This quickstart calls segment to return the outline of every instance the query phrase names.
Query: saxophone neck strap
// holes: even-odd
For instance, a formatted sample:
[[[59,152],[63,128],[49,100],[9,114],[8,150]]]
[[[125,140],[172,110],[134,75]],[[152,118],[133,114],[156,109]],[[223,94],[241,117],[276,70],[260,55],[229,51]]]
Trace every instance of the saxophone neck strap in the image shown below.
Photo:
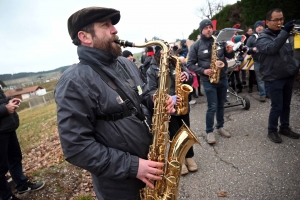
[[[130,100],[120,88],[116,86],[116,85],[106,74],[101,68],[101,67],[85,62],[80,61],[82,62],[79,63],[84,64],[90,66],[94,71],[98,73],[103,81],[110,87],[117,92],[124,101],[128,109],[120,113],[109,114],[104,116],[99,116],[96,118],[109,121],[115,121],[129,116],[134,115],[139,119],[142,121],[145,121],[145,116],[142,111],[140,112],[139,113],[136,107],[134,107],[134,106]],[[124,75],[129,77],[129,76],[125,70],[121,70],[127,74]]]

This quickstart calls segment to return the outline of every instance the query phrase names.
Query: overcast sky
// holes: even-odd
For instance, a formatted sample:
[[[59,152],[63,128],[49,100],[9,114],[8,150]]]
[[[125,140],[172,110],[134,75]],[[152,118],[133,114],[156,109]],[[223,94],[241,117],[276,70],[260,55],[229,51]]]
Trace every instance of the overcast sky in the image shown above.
[[[120,10],[121,14],[120,22],[116,26],[118,32],[119,38],[137,43],[144,43],[144,38],[151,39],[154,35],[171,43],[176,39],[186,39],[193,30],[197,28],[200,21],[200,13],[196,10],[205,5],[206,0],[110,0],[85,0],[81,1],[77,0],[0,0],[0,37],[2,40],[0,48],[0,74],[11,74],[23,72],[34,72],[51,70],[63,66],[69,65],[78,62],[76,47],[72,43],[67,30],[67,20],[70,15],[82,8],[92,6],[108,7]],[[143,51],[142,49],[136,48],[126,48],[134,53]],[[233,4],[237,0],[223,0],[224,4]]]

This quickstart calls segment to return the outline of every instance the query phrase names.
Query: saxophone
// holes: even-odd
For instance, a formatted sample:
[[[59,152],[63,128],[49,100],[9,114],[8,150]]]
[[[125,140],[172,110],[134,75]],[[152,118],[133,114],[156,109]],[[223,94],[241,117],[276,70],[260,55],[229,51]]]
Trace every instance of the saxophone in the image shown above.
[[[178,115],[184,115],[188,113],[188,108],[189,102],[188,97],[189,93],[193,91],[193,89],[190,85],[186,84],[182,84],[181,79],[180,81],[181,71],[181,67],[179,59],[176,57],[176,65],[175,72],[176,70],[175,87],[175,91],[176,95],[180,98],[180,102],[177,102],[177,105],[175,106],[177,114]]]
[[[161,180],[157,181],[151,181],[154,185],[154,189],[147,186],[140,191],[141,200],[176,200],[178,196],[178,190],[181,173],[181,165],[189,148],[196,143],[201,144],[185,123],[176,134],[172,141],[169,140],[168,127],[169,127],[170,115],[166,112],[165,103],[169,97],[169,89],[168,84],[170,83],[169,70],[169,65],[171,61],[178,61],[175,56],[171,56],[169,50],[167,42],[155,40],[147,42],[141,45],[121,40],[114,41],[124,47],[143,47],[157,45],[162,48],[162,54],[160,62],[160,70],[159,74],[160,80],[159,87],[156,93],[156,97],[154,101],[154,113],[152,119],[152,128],[151,132],[153,135],[153,141],[149,148],[148,159],[149,160],[165,163],[164,167],[160,168],[164,173]]]
[[[213,83],[217,84],[218,83],[220,78],[220,74],[221,68],[225,67],[224,66],[224,63],[222,61],[218,60],[218,53],[217,46],[216,37],[212,35],[214,42],[212,46],[212,52],[210,68],[213,72],[214,73],[210,76],[209,77],[210,82]]]

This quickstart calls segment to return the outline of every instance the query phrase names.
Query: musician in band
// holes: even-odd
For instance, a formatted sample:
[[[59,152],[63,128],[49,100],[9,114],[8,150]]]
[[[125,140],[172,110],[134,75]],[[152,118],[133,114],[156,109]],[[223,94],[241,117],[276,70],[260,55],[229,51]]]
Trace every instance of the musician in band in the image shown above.
[[[139,191],[146,184],[153,189],[152,180],[161,180],[163,171],[156,168],[163,167],[163,163],[147,160],[147,156],[152,139],[144,114],[147,115],[147,100],[152,102],[152,98],[147,97],[146,88],[141,88],[143,83],[140,77],[140,72],[133,62],[121,56],[121,47],[113,41],[118,40],[117,31],[114,25],[120,21],[120,12],[114,9],[99,7],[88,7],[80,10],[71,15],[68,20],[68,29],[70,37],[76,46],[80,62],[69,67],[63,74],[57,84],[55,91],[55,98],[57,105],[57,117],[59,134],[63,152],[67,161],[91,172],[95,192],[99,200],[132,199],[140,199]],[[170,96],[166,103],[166,110],[170,113],[175,112],[172,99]]]
[[[158,76],[160,68],[159,63],[161,55],[160,48],[156,48],[155,55],[151,61],[150,67],[147,71],[147,76],[148,86],[151,95],[154,95],[159,85],[160,80]],[[189,115],[190,107],[188,107],[188,114],[180,115],[176,112],[173,114],[171,116],[169,127],[170,140],[172,140],[182,125],[182,119],[189,128],[190,126],[190,117]],[[192,146],[187,152],[184,162],[182,163],[181,174],[182,175],[188,174],[189,170],[191,172],[197,171],[198,169],[197,165],[193,158],[194,156],[194,151]],[[171,81],[169,89],[170,89],[169,93],[173,98],[174,104],[178,103],[181,99],[176,94],[176,73],[175,63],[172,63],[170,66],[169,78],[170,76]],[[181,69],[180,81],[185,84],[191,85],[193,81],[193,76],[186,69],[182,64]],[[184,57],[179,57],[184,60]]]
[[[269,11],[266,15],[266,25],[268,26],[258,38],[256,44],[258,55],[258,60],[260,64],[260,71],[262,74],[262,79],[265,83],[266,89],[271,100],[271,108],[268,123],[268,138],[275,143],[281,143],[282,139],[279,134],[295,139],[299,139],[299,135],[290,129],[290,106],[294,83],[296,74],[299,72],[299,61],[294,58],[292,44],[289,39],[289,34],[292,30],[294,26],[295,20],[290,21],[285,24],[283,29],[281,29],[284,22],[284,16],[282,10],[278,8],[276,8]],[[280,120],[279,131],[278,130],[278,120]]]
[[[187,65],[187,68],[191,70],[200,75],[201,80],[206,94],[207,99],[208,107],[206,114],[206,131],[207,135],[206,139],[209,144],[213,144],[216,143],[215,132],[220,134],[228,138],[232,136],[223,128],[224,124],[224,105],[228,86],[227,69],[227,63],[225,57],[229,58],[229,59],[234,57],[233,46],[229,45],[226,46],[226,42],[217,47],[218,53],[217,51],[218,59],[226,65],[221,69],[219,81],[218,83],[211,83],[208,77],[213,75],[212,69],[210,69],[212,51],[212,47],[214,40],[212,36],[213,32],[213,25],[210,19],[205,19],[200,22],[199,30],[201,35],[200,39],[193,44],[190,49],[189,57]],[[214,132],[214,121],[215,113],[217,121],[216,129]]]

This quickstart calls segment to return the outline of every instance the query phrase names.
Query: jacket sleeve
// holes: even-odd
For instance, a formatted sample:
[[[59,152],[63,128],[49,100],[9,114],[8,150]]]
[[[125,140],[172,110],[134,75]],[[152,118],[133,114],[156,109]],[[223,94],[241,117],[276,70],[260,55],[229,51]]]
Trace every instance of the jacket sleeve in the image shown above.
[[[196,73],[197,74],[204,74],[204,68],[200,67],[202,66],[195,65],[198,63],[199,65],[198,61],[198,57],[197,53],[198,54],[196,46],[199,45],[199,40],[192,44],[192,46],[190,48],[188,59],[188,61],[186,65],[188,69]]]
[[[55,98],[57,106],[57,110],[58,130],[63,151],[67,161],[88,171],[98,176],[111,179],[122,180],[132,177],[136,177],[138,169],[138,164],[139,158],[117,149],[108,147],[96,141],[94,136],[96,133],[94,126],[96,122],[96,115],[95,111],[97,106],[99,105],[98,98],[94,97],[87,86],[82,81],[61,78],[56,87],[55,92]]]
[[[6,107],[6,104],[1,104],[0,107],[0,118],[1,118],[5,117],[9,115],[8,111]]]
[[[261,34],[258,38],[256,42],[256,46],[258,49],[260,54],[261,53],[262,53],[270,55],[278,53],[281,48],[286,42],[290,34],[283,30],[281,30],[281,31],[277,37],[274,40],[267,35],[265,34]]]
[[[248,47],[248,51],[247,54],[252,54],[256,52],[253,51],[253,47],[255,47],[256,37],[252,35],[252,36],[249,37],[247,41],[246,46]]]

